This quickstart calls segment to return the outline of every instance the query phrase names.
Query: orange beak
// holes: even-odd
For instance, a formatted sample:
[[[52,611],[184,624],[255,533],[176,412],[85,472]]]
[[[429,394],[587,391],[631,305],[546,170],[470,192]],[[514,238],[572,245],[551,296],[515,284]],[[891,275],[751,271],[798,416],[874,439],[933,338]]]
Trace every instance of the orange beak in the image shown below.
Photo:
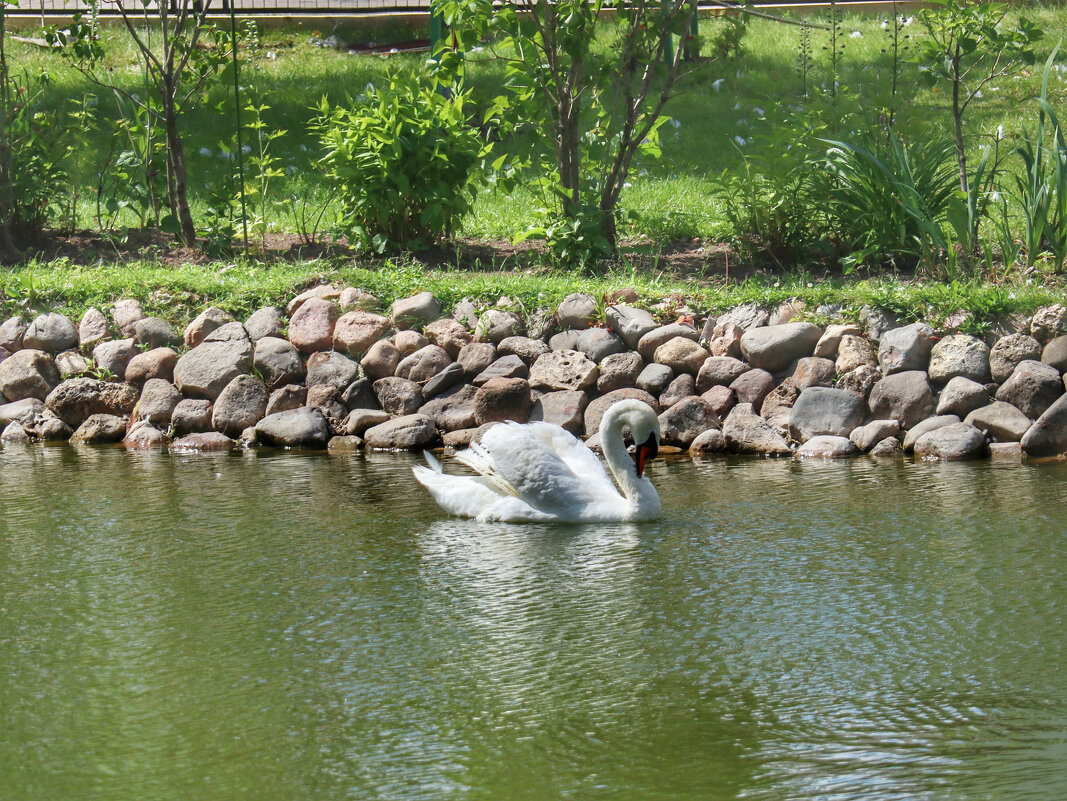
[[[646,463],[657,455],[658,451],[658,442],[655,434],[651,434],[644,443],[637,444],[636,449],[636,472],[640,478],[643,474]]]

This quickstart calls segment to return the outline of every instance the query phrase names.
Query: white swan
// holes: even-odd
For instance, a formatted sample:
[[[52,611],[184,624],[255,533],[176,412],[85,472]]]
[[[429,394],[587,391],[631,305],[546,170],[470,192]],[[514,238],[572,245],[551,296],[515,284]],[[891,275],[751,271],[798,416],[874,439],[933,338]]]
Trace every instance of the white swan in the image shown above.
[[[648,404],[628,398],[611,406],[603,416],[599,430],[603,454],[622,492],[616,489],[600,461],[586,445],[559,426],[541,422],[525,424],[509,423],[494,426],[484,435],[481,444],[472,443],[471,448],[456,455],[456,459],[480,474],[474,477],[444,474],[439,463],[428,453],[424,454],[431,469],[419,466],[413,468],[416,478],[448,513],[485,521],[520,522],[624,522],[653,520],[661,515],[661,504],[655,488],[643,472],[646,461],[656,455],[661,434],[659,420]],[[623,427],[629,427],[637,446],[636,459],[631,461],[623,439]]]

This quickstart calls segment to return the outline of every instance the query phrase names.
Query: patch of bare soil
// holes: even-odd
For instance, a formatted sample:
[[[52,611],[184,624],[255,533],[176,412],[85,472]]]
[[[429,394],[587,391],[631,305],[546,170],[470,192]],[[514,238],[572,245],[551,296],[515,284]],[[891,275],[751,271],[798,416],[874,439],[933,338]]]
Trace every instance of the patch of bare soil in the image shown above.
[[[146,261],[173,267],[189,264],[205,264],[243,258],[240,244],[229,248],[213,248],[206,239],[196,249],[182,246],[170,235],[154,229],[131,229],[111,232],[81,231],[70,233],[47,231],[29,246],[25,246],[18,261],[65,259],[76,265],[117,264]],[[631,239],[620,245],[619,264],[669,279],[686,280],[704,280],[710,283],[734,283],[753,277],[768,277],[782,271],[774,266],[760,265],[742,257],[726,243],[686,240],[666,244]],[[540,241],[527,241],[516,244],[508,240],[484,240],[458,238],[452,242],[404,256],[432,268],[473,271],[521,271],[547,268],[551,264]],[[308,242],[297,234],[272,233],[250,244],[249,257],[266,264],[322,260],[333,262],[344,261],[371,268],[383,258],[355,251],[345,240]]]

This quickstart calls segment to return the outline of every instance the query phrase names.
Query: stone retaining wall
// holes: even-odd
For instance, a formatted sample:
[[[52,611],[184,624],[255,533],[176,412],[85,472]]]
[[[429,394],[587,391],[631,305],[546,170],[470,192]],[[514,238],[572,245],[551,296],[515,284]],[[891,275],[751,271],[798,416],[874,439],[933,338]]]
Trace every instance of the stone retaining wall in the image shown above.
[[[464,301],[447,317],[429,292],[396,301],[386,316],[375,299],[358,289],[321,286],[295,297],[285,309],[261,308],[242,324],[218,308],[207,308],[181,334],[166,320],[146,316],[137,300],[119,300],[106,314],[91,308],[77,325],[58,313],[0,323],[0,441],[124,442],[127,447],[193,452],[253,445],[337,449],[412,449],[466,445],[485,427],[504,420],[553,422],[595,444],[600,417],[615,400],[639,397],[660,414],[665,444],[696,453],[732,452],[831,458],[860,455],[958,459],[994,455],[1045,457],[1067,452],[1067,311],[1059,305],[1042,309],[1031,318],[1006,321],[989,341],[920,323],[901,325],[876,310],[866,309],[860,325],[843,321],[823,327],[795,320],[804,310],[791,303],[772,311],[748,304],[705,319],[680,303],[643,311],[624,290],[603,312],[589,295],[571,295],[556,308],[522,316],[508,309],[507,299],[484,311]],[[834,309],[820,308],[819,317],[832,317]]]

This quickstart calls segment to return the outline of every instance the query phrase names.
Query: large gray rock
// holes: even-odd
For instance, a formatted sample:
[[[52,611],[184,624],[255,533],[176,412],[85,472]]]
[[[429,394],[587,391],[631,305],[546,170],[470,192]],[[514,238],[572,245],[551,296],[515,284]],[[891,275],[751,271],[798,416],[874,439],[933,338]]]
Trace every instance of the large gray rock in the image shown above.
[[[16,352],[0,363],[0,394],[10,402],[31,398],[44,400],[61,379],[53,358],[46,352],[35,349],[24,349]]]
[[[211,430],[211,419],[212,403],[203,399],[183,399],[174,408],[171,418],[171,425],[176,436],[194,433],[206,432]]]
[[[839,343],[838,354],[835,364],[836,373],[844,374],[864,365],[874,368],[878,365],[874,350],[869,340],[862,337],[850,335],[843,335]]]
[[[660,408],[657,400],[646,392],[638,389],[620,389],[607,394],[590,402],[584,412],[585,434],[588,437],[598,433],[601,420],[608,408],[620,401],[626,399],[637,399],[649,405],[658,416]]]
[[[732,451],[742,453],[755,453],[767,455],[791,455],[791,451],[785,439],[768,423],[761,417],[753,412],[750,404],[740,404],[734,408],[723,422],[722,428],[728,447]]]
[[[23,348],[23,340],[28,324],[21,316],[14,316],[4,321],[0,326],[0,347],[12,353]]]
[[[390,320],[384,316],[361,310],[352,310],[340,316],[335,323],[333,330],[333,349],[351,356],[362,356],[377,342],[384,337],[391,326]]]
[[[387,340],[379,340],[371,346],[365,356],[361,359],[360,364],[367,376],[372,379],[378,379],[392,376],[401,358],[401,352],[393,343]]]
[[[394,377],[385,377],[374,382],[373,387],[381,408],[393,415],[409,415],[415,413],[424,403],[424,396],[418,384],[405,379]]]
[[[178,439],[173,440],[168,447],[169,453],[183,455],[191,455],[209,453],[225,453],[233,450],[234,444],[232,439],[218,432],[212,431],[191,433]]]
[[[6,428],[11,422],[19,422],[25,425],[31,425],[38,414],[45,408],[43,402],[34,396],[17,401],[0,405],[0,429]]]
[[[345,424],[349,411],[341,400],[340,394],[336,388],[330,385],[322,384],[308,387],[305,405],[310,408],[317,408],[325,417],[329,431],[333,435],[346,435]]]
[[[694,457],[698,457],[713,453],[720,453],[726,451],[728,447],[725,435],[722,430],[717,429],[709,429],[697,436],[689,446],[688,453]]]
[[[749,365],[736,358],[725,356],[709,356],[703,363],[696,376],[696,385],[698,392],[705,392],[715,385],[729,386],[742,375],[752,369]]]
[[[92,367],[91,361],[76,350],[69,350],[56,355],[55,360],[56,366],[60,373],[61,379],[65,379],[82,375],[90,371]]]
[[[829,387],[833,385],[838,373],[837,364],[828,358],[813,356],[799,359],[797,363],[791,378],[795,385],[801,390],[816,386]],[[861,364],[854,369],[873,370],[869,365]]]
[[[129,360],[125,372],[125,378],[128,383],[140,385],[149,380],[155,378],[163,379],[169,382],[173,382],[173,374],[178,358],[178,353],[174,349],[163,347],[165,348],[156,348],[136,354]]]
[[[742,374],[729,385],[740,404],[751,404],[757,413],[761,408],[763,401],[773,389],[776,383],[773,375],[768,371],[761,369],[752,369]]]
[[[937,415],[957,415],[961,417],[965,416],[971,411],[981,406],[987,405],[990,400],[989,393],[985,385],[961,376],[957,376],[949,381],[941,391],[936,411]]]
[[[31,442],[32,438],[29,430],[25,424],[15,421],[10,423],[5,427],[0,435],[0,442],[11,444],[27,444]]]
[[[96,414],[102,414],[120,417],[129,416],[133,411],[139,399],[139,391],[129,384],[105,382],[89,378],[74,378],[59,384],[46,398],[45,405],[60,419],[73,428],[77,428],[89,417]]]
[[[170,425],[174,410],[182,399],[181,395],[172,384],[162,379],[149,379],[143,386],[136,408],[138,419],[147,421],[156,426],[166,427]]]
[[[787,378],[770,392],[763,400],[760,409],[760,415],[772,425],[779,433],[788,434],[792,410],[802,391],[795,384],[791,378]],[[714,398],[708,397],[707,400],[715,406],[719,407]]]
[[[474,378],[496,360],[497,354],[495,346],[490,343],[470,343],[461,349],[457,358],[457,363],[463,368],[465,375],[469,378]]]
[[[796,456],[802,458],[821,458],[825,459],[848,458],[858,454],[860,449],[848,438],[840,436],[826,435],[818,435],[805,442],[796,452]]]
[[[594,362],[598,363],[610,355],[621,353],[627,350],[627,346],[620,337],[611,331],[601,328],[591,328],[586,330],[579,336],[576,349],[585,354]]]
[[[793,406],[789,421],[789,429],[791,437],[800,442],[805,442],[815,436],[826,435],[841,437],[848,437],[853,430],[863,423],[866,413],[863,398],[850,391],[825,387],[809,387],[801,392]]]
[[[366,430],[374,426],[387,422],[390,418],[389,414],[381,410],[365,409],[355,409],[346,417],[345,426],[346,434],[362,437]]]
[[[325,448],[329,438],[329,431],[326,419],[319,409],[304,407],[275,413],[262,418],[255,426],[257,441],[263,444],[284,447]]]
[[[857,324],[834,324],[826,327],[816,346],[812,356],[832,360],[836,359],[838,347],[843,336],[848,335],[858,336],[862,335],[862,330]]]
[[[184,331],[183,338],[187,347],[194,348],[201,344],[211,333],[221,326],[234,321],[233,316],[221,308],[215,307],[209,307],[191,321]],[[123,313],[121,323],[117,303],[113,314],[116,324],[125,335],[130,336],[134,334],[136,322],[145,317],[139,303],[136,310],[131,308]]]
[[[47,442],[68,441],[73,434],[73,429],[49,410],[45,409],[35,419],[33,423],[33,433],[39,440]]]
[[[481,315],[474,332],[474,340],[481,342],[490,342],[497,344],[507,337],[525,335],[525,326],[521,318],[515,313],[498,309],[489,309]]]
[[[94,346],[109,336],[109,326],[106,318],[100,310],[91,306],[83,315],[78,325],[78,336],[80,347],[86,349]]]
[[[1024,360],[1017,365],[1009,377],[996,393],[996,399],[1013,405],[1029,418],[1036,421],[1064,392],[1064,385],[1059,372],[1055,367],[1036,360]]]
[[[720,428],[720,421],[717,414],[708,402],[698,396],[690,396],[679,401],[659,415],[663,443],[687,449],[698,436],[709,429]]]
[[[247,338],[225,341],[205,341],[179,358],[174,370],[174,381],[180,391],[186,396],[214,401],[226,386],[237,376],[249,372],[253,362],[253,348],[251,342]]]
[[[268,387],[273,389],[287,384],[300,383],[305,379],[306,371],[300,354],[295,345],[284,339],[270,336],[265,336],[256,341],[254,347],[253,366],[262,376]]]
[[[99,370],[118,377],[125,376],[129,363],[139,352],[132,338],[127,339],[104,341],[95,346],[92,353],[94,362]]]
[[[1031,334],[1041,342],[1045,342],[1064,333],[1067,328],[1067,308],[1060,304],[1055,304],[1051,306],[1039,308],[1035,313],[1031,322]]]
[[[264,416],[268,400],[267,388],[260,380],[248,375],[239,375],[232,380],[219,395],[214,405],[212,417],[212,425],[215,430],[233,438],[239,438],[244,429],[256,425]]]
[[[1067,335],[1054,338],[1043,349],[1039,360],[1056,368],[1059,372],[1063,373],[1067,372]]]
[[[1033,337],[1019,333],[1015,333],[1000,338],[991,348],[989,356],[990,369],[993,382],[1000,384],[1004,382],[1009,378],[1020,363],[1027,360],[1041,360],[1042,349],[1040,343]]]
[[[597,313],[597,302],[591,295],[579,293],[574,293],[565,297],[558,307],[556,313],[556,319],[561,329],[584,329],[589,327],[596,321]]]
[[[892,437],[883,440],[878,443],[869,451],[869,455],[873,458],[901,458],[903,455],[903,450],[900,442],[896,437]]]
[[[569,329],[569,330],[558,332],[549,338],[548,344],[551,351],[577,350],[578,342],[583,331],[578,329]]]
[[[989,361],[990,349],[984,342],[970,335],[959,334],[944,337],[934,345],[931,351],[928,374],[930,381],[941,385],[956,376],[962,376],[980,383],[987,383],[991,378]]]
[[[1053,456],[1067,452],[1067,395],[1063,395],[1052,404],[1034,423],[1022,438],[1021,443],[1026,454],[1033,457]]]
[[[343,392],[351,383],[360,377],[360,365],[339,352],[331,351],[312,353],[308,358],[306,383],[310,387],[317,385],[325,385],[333,387],[339,392]]]
[[[576,351],[554,351],[540,356],[530,370],[530,382],[533,387],[549,391],[570,390],[585,390],[595,385],[599,374],[596,364],[583,354]]]
[[[289,384],[272,391],[269,396],[264,416],[305,406],[307,398],[307,388],[301,385]],[[374,405],[378,403],[375,398]]]
[[[1013,405],[999,401],[993,403],[970,412],[966,417],[963,422],[973,426],[1002,442],[1021,441],[1034,422]]]
[[[907,430],[923,419],[932,416],[934,409],[934,402],[927,374],[921,371],[905,371],[886,376],[876,383],[870,393],[868,404],[872,417],[879,419],[895,419]]]
[[[673,379],[666,389],[659,395],[659,402],[662,409],[666,409],[683,399],[698,394],[693,376],[686,373],[682,373]]]
[[[883,333],[879,341],[877,358],[881,371],[886,375],[905,371],[926,370],[934,343],[934,330],[926,323],[913,323],[905,326],[894,328]]]
[[[392,419],[385,423],[372,427],[365,432],[365,441],[368,448],[383,450],[416,450],[426,447],[438,438],[438,433],[431,418],[420,414],[412,414]]]
[[[441,303],[429,292],[422,292],[412,296],[394,301],[391,308],[391,315],[394,325],[402,329],[408,329],[422,326],[437,319],[441,314]]]
[[[810,323],[787,323],[780,325],[755,328],[746,331],[741,340],[741,350],[746,361],[754,367],[776,372],[784,369],[799,358],[812,355],[822,333],[818,327]]]
[[[596,386],[598,392],[604,393],[623,388],[636,386],[636,382],[644,367],[644,362],[640,354],[631,351],[609,355],[599,364],[599,376]]]
[[[182,337],[168,321],[158,317],[147,317],[137,321],[134,327],[134,339],[136,344],[144,348],[177,347],[182,343]]]
[[[524,378],[496,378],[487,382],[477,390],[474,401],[476,423],[480,426],[492,422],[513,421],[523,423],[527,421],[531,404],[530,384]]]
[[[422,385],[424,398],[428,400],[437,396],[449,389],[464,382],[466,378],[463,368],[457,363],[453,362]]]
[[[532,405],[529,416],[529,421],[542,421],[559,426],[579,437],[584,429],[584,413],[589,401],[587,394],[581,391],[567,390],[544,393]]]
[[[251,342],[255,343],[266,337],[280,338],[283,326],[281,310],[275,307],[264,307],[253,312],[245,322],[244,327]]]
[[[419,408],[418,413],[430,417],[439,431],[448,432],[477,426],[474,401],[479,389],[469,384],[464,384],[448,390]],[[361,431],[353,431],[350,433],[363,434],[368,426]],[[385,420],[377,420],[375,426]]]
[[[674,372],[669,366],[652,363],[644,366],[635,381],[635,386],[655,396],[659,395],[664,391],[674,378]]]
[[[669,366],[676,373],[688,373],[695,376],[709,357],[708,351],[690,338],[682,336],[677,336],[656,348],[654,355],[654,362]]]
[[[893,420],[875,420],[856,428],[850,433],[849,438],[856,447],[863,452],[867,452],[884,439],[897,436],[900,431],[899,421]]]
[[[70,441],[73,444],[83,443],[92,444],[119,442],[125,437],[127,424],[126,418],[102,413],[92,415],[83,421],[72,434]]]
[[[499,343],[497,351],[501,355],[513,355],[519,357],[527,366],[531,366],[540,356],[552,350],[544,341],[526,336],[512,336],[504,339]]]
[[[37,316],[27,328],[23,337],[23,348],[40,350],[52,353],[58,353],[78,346],[78,335],[77,330],[69,318],[56,312],[52,312]]]
[[[672,323],[654,329],[643,335],[638,342],[637,351],[645,360],[650,361],[654,360],[656,350],[662,345],[677,337],[688,339],[694,342],[698,342],[698,333],[694,327],[685,323]]]
[[[924,459],[945,460],[961,460],[980,457],[986,452],[986,440],[981,431],[966,423],[958,423],[936,429],[925,434],[915,442],[914,450],[916,455]]]
[[[657,323],[650,313],[644,310],[624,305],[609,306],[605,312],[605,318],[609,329],[618,335],[632,351],[636,349],[642,336],[658,327]]]
[[[918,423],[909,430],[904,438],[902,446],[904,452],[912,452],[915,442],[923,435],[936,429],[955,424],[960,423],[961,419],[955,414],[948,415],[940,415],[923,420]]]
[[[473,378],[472,382],[477,386],[481,386],[496,378],[528,378],[529,370],[523,360],[514,355],[507,355],[496,359],[487,367]]]

